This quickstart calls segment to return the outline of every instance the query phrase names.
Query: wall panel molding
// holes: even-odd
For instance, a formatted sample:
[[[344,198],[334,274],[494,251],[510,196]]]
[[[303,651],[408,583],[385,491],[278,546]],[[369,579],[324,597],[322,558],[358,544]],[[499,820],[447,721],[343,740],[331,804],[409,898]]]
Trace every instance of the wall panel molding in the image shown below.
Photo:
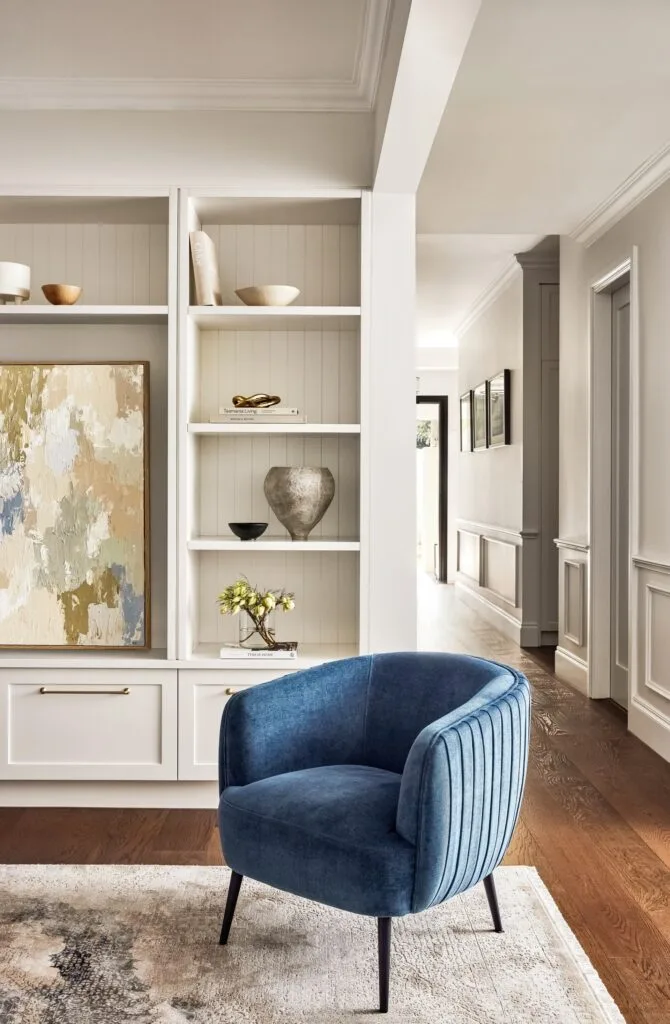
[[[565,549],[587,553],[590,549],[589,543],[585,540],[566,538],[555,538],[554,543],[558,549]]]
[[[563,621],[564,625],[563,636],[580,648],[584,646],[585,638],[584,634],[585,606],[585,563],[564,558],[563,565]]]
[[[645,589],[644,671],[643,683],[646,688],[670,702],[670,591],[646,582]],[[661,676],[665,672],[665,679]]]
[[[481,542],[479,533],[458,528],[457,533],[457,572],[480,585],[481,573]]]
[[[509,541],[504,541],[482,534],[481,541],[481,564],[480,569],[481,587],[498,597],[506,604],[514,608],[519,607],[519,544]]]

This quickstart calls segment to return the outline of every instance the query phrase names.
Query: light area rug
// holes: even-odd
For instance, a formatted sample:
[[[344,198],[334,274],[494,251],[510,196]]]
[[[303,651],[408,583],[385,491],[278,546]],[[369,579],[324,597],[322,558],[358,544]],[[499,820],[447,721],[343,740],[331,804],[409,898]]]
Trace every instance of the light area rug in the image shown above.
[[[245,879],[228,946],[220,947],[217,940],[230,872],[226,868],[129,866],[6,866],[0,868],[0,1023],[7,1024],[300,1024],[307,1022],[353,1023],[374,1012],[377,1005],[376,925],[374,920],[324,907]],[[482,885],[436,909],[394,921],[390,1013],[383,1020],[400,1024],[622,1024],[622,1017],[534,869],[510,867],[495,872],[506,933],[494,934]]]

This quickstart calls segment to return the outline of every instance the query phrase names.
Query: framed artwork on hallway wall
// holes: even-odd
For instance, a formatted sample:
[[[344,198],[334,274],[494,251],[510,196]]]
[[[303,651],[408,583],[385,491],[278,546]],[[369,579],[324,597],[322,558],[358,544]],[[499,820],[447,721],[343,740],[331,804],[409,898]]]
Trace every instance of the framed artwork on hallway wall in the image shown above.
[[[496,447],[511,444],[510,417],[510,371],[505,369],[487,381],[488,431],[488,447]]]
[[[484,382],[474,388],[473,393],[472,419],[473,423],[473,451],[480,451],[487,449],[488,439],[488,413],[487,390],[487,383]]]
[[[460,450],[463,452],[472,452],[473,448],[473,429],[472,414],[473,392],[470,390],[460,396]]]

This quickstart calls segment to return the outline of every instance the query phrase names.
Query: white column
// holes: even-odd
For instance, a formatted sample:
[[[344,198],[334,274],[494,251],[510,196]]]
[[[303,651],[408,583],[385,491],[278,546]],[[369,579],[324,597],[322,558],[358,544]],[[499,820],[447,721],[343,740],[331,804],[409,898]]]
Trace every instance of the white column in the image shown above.
[[[416,431],[414,347],[415,327],[415,195],[372,192],[365,198],[363,228],[363,338],[361,491],[364,544],[361,595],[362,638],[367,635],[370,652],[416,649]]]

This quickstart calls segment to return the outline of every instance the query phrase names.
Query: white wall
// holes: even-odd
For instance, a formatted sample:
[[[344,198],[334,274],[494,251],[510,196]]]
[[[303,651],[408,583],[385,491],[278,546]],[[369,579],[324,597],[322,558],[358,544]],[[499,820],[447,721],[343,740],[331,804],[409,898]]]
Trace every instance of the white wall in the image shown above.
[[[670,419],[667,413],[668,381],[670,377],[670,183],[661,186],[587,250],[568,238],[561,238],[560,419],[560,538],[594,543],[589,536],[589,466],[588,453],[589,389],[589,305],[591,284],[630,256],[635,245],[639,253],[639,381],[631,380],[631,400],[639,410],[637,447],[633,446],[633,457],[639,465],[639,534],[632,537],[632,585],[633,606],[629,727],[670,761],[670,653],[666,638],[670,629],[670,484],[667,455],[670,446]],[[562,632],[570,608],[560,607]],[[585,638],[584,657],[590,656]],[[653,566],[640,565],[640,560],[651,562]],[[588,564],[588,551],[580,557]],[[585,588],[589,576],[583,573]]]
[[[454,369],[426,369],[419,366],[416,374],[419,379],[417,392],[422,395],[446,395],[448,399],[448,468],[447,491],[448,541],[447,560],[447,582],[454,582],[456,570],[456,520],[459,513],[458,508],[459,411],[458,392],[458,371]],[[444,361],[451,361],[453,355],[457,355],[457,350],[431,350],[417,349],[417,360],[420,365],[434,351],[443,351]]]
[[[266,186],[297,188],[306,185],[343,187],[371,185],[374,120],[371,114],[322,113],[204,112],[54,112],[31,111],[25,112],[0,112],[0,136],[3,140],[0,185],[103,185]]]
[[[523,277],[520,267],[508,287],[473,324],[460,339],[458,389],[460,395],[507,367],[511,372],[511,445],[487,451],[459,454],[459,519],[520,532],[522,523],[523,338]]]

